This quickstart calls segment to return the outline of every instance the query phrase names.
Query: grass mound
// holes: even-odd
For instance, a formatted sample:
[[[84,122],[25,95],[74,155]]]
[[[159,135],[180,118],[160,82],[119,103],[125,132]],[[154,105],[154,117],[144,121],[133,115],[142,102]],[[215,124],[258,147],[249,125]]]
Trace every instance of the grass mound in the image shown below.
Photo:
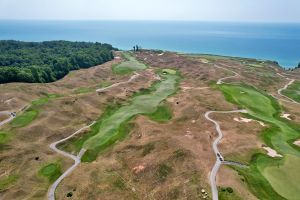
[[[48,164],[44,166],[39,170],[39,174],[42,176],[47,178],[50,183],[51,181],[51,183],[58,179],[61,174],[62,174],[61,167],[59,163],[51,163],[49,164]]]
[[[113,72],[117,74],[127,74],[132,73],[132,72],[146,69],[148,67],[145,64],[141,63],[138,61],[128,53],[124,52],[122,53],[124,59],[125,57],[126,61],[112,67]]]
[[[151,120],[159,122],[164,122],[169,121],[172,117],[172,112],[170,107],[166,104],[163,104],[158,106],[155,112],[148,115]]]
[[[17,128],[23,127],[26,126],[32,122],[37,117],[39,112],[38,110],[29,109],[23,113],[15,118],[11,123],[12,127]]]

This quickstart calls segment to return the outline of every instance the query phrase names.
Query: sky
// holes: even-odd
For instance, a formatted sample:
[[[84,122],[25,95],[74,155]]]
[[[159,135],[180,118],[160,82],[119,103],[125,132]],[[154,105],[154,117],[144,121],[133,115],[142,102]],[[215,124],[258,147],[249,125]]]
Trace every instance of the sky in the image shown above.
[[[232,21],[255,22],[300,22],[300,0],[0,0],[0,19],[43,20],[177,20],[200,21]]]

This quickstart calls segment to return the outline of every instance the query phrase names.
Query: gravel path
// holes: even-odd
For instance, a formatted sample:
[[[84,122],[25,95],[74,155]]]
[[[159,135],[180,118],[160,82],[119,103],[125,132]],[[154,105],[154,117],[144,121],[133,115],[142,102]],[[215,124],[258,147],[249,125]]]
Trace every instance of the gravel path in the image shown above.
[[[79,133],[83,130],[93,125],[96,122],[93,122],[93,123],[80,129],[71,135],[65,138],[55,142],[49,145],[49,147],[58,153],[73,160],[74,160],[74,164],[59,177],[51,186],[48,191],[47,197],[48,195],[48,200],[55,200],[55,191],[58,186],[62,180],[74,170],[81,162],[81,158],[85,152],[86,150],[85,148],[81,149],[77,156],[61,150],[56,147],[59,144],[68,140],[74,136]],[[136,79],[141,74],[135,73],[136,74],[132,75],[130,79],[126,81],[113,84],[113,85],[103,88],[97,89],[96,92],[102,92],[111,88],[116,87],[123,84],[129,83]]]
[[[0,127],[5,124],[9,122],[16,117],[16,115],[8,111],[0,111],[0,115],[9,115],[9,118],[4,120],[0,122]]]
[[[78,130],[76,132],[69,136],[65,138],[50,144],[50,148],[54,150],[56,152],[66,157],[70,158],[74,160],[74,164],[59,177],[51,186],[48,191],[48,200],[55,200],[55,191],[60,182],[69,174],[79,165],[81,161],[81,157],[82,157],[86,150],[85,149],[81,149],[77,156],[74,155],[61,150],[56,147],[59,144],[68,140],[74,136],[79,133],[83,130],[93,125],[96,122],[93,122],[93,123]]]
[[[281,74],[277,73],[278,75],[282,77],[288,79],[286,80],[290,80],[289,81],[284,87],[279,89],[277,92],[278,94],[286,99],[290,100],[286,102],[296,103],[295,104],[300,104],[300,103],[298,103],[298,102],[294,100],[289,97],[282,94],[282,91],[287,89],[289,86],[295,82],[295,79],[291,79],[286,77]],[[284,101],[286,101],[285,99]]]
[[[223,114],[234,113],[247,113],[247,110],[234,110],[232,111],[209,111],[205,113],[205,118],[210,121],[214,123],[215,125],[216,130],[218,134],[218,136],[215,140],[212,145],[213,149],[214,152],[216,157],[216,161],[214,166],[210,174],[210,179],[212,194],[212,199],[214,200],[218,200],[218,191],[216,183],[216,176],[219,169],[221,165],[224,161],[224,159],[219,150],[218,149],[218,145],[221,140],[223,136],[220,126],[218,122],[210,118],[209,115],[212,113],[219,113]]]

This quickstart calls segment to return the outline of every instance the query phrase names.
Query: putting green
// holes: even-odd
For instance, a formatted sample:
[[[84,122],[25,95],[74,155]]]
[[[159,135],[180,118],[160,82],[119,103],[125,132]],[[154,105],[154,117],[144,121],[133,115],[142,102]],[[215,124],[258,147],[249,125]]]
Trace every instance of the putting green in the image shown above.
[[[123,137],[123,132],[119,128],[125,125],[128,121],[134,117],[139,114],[150,114],[156,112],[157,108],[161,102],[176,91],[177,85],[179,78],[178,74],[161,73],[162,80],[154,85],[149,94],[145,94],[134,96],[129,104],[122,106],[118,109],[112,113],[101,122],[98,133],[87,139],[83,144],[83,148],[87,149],[87,151],[83,158],[83,161],[91,160],[86,157],[94,157],[99,151]]]
[[[121,63],[112,67],[113,72],[119,74],[126,74],[134,72],[132,71],[137,71],[146,69],[148,67],[145,64],[141,63],[138,61],[128,53],[124,52],[122,54],[123,56],[127,61]]]
[[[279,117],[281,109],[277,101],[272,97],[249,86],[243,85],[237,85],[223,84],[219,86],[223,92],[227,100],[243,108],[248,110],[249,116],[269,124],[271,128],[266,129],[262,135],[264,142],[283,156],[283,158],[270,158],[265,155],[257,154],[249,165],[256,165],[249,168],[251,170],[244,170],[242,174],[246,177],[246,181],[259,198],[264,199],[268,199],[272,196],[272,199],[300,199],[300,193],[294,191],[299,190],[300,180],[297,174],[297,166],[300,166],[300,152],[288,143],[299,137],[299,133],[295,125],[291,125],[286,121]],[[272,195],[263,191],[273,191]],[[264,181],[260,176],[264,176]]]
[[[282,91],[282,95],[283,94],[296,101],[300,103],[300,82],[298,81],[295,82],[288,87],[287,89]]]
[[[300,157],[295,156],[291,155],[285,155],[285,160],[283,165],[268,167],[267,167],[261,171],[267,179],[275,190],[278,193],[282,196],[288,199],[293,200],[298,200],[300,197],[299,193],[300,191],[300,175],[299,171]]]

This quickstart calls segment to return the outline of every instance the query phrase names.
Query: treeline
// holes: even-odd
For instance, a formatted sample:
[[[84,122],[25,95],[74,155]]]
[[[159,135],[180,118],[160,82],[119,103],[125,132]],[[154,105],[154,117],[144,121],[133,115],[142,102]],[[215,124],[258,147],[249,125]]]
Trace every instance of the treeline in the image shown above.
[[[44,42],[31,42],[9,41],[0,41],[0,83],[19,82],[30,82],[28,83],[38,82],[42,83],[51,82],[60,79],[66,75],[72,70],[76,70],[82,68],[86,68],[104,63],[113,59],[113,55],[112,50],[117,50],[108,44],[85,42],[54,41]]]

